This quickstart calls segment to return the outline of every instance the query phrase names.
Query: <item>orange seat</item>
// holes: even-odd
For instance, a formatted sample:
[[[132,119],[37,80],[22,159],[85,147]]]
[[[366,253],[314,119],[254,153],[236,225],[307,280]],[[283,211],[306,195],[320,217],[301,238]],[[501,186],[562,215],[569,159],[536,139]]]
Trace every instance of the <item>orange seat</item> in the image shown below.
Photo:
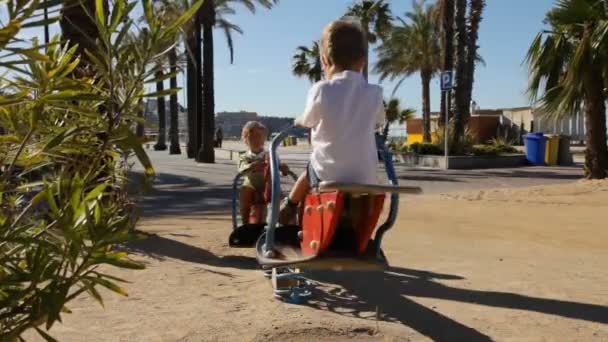
[[[358,254],[364,253],[371,238],[383,208],[385,198],[385,194],[371,194],[355,195],[340,191],[314,192],[307,195],[304,204],[304,209],[302,215],[302,233],[301,248],[303,256],[316,256],[331,250],[349,250]]]

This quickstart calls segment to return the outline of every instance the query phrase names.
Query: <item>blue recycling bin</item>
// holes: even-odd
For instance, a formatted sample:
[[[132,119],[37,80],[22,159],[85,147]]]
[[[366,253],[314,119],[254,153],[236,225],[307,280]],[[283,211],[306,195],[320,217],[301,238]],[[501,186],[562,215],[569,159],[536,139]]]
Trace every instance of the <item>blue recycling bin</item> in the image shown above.
[[[540,166],[545,164],[545,154],[546,144],[547,138],[540,132],[528,133],[524,138],[525,139],[526,153],[526,159],[531,165]]]

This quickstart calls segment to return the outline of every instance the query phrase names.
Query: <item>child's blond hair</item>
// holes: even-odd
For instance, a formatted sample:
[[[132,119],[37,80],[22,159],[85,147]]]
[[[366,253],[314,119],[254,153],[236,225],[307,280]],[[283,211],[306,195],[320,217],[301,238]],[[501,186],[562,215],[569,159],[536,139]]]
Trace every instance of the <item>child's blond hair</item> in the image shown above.
[[[255,129],[260,129],[267,138],[268,134],[268,130],[261,122],[255,121],[248,121],[243,127],[241,136],[242,140],[246,142],[250,132]]]
[[[368,49],[366,36],[360,24],[352,20],[343,19],[330,22],[324,29],[321,38],[321,53],[334,65],[340,69],[345,70],[351,70],[363,59],[367,58]]]

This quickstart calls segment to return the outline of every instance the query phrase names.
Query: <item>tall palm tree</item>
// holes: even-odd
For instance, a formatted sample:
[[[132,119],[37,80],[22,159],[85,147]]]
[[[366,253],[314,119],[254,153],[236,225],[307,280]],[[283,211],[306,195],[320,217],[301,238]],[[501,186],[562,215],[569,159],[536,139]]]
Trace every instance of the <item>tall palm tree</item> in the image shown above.
[[[214,163],[215,159],[214,153],[215,115],[214,90],[214,56],[213,29],[218,24],[223,24],[218,19],[217,15],[222,9],[233,8],[229,5],[238,3],[244,6],[254,14],[256,3],[266,8],[270,8],[279,0],[205,0],[201,8],[200,15],[200,22],[202,26],[202,49],[203,61],[198,70],[202,70],[202,90],[203,94],[202,109],[202,113],[197,110],[197,118],[201,113],[202,128],[202,133],[201,146],[196,155],[197,162]],[[221,27],[225,33],[227,27]],[[233,42],[229,40],[230,46]]]
[[[464,136],[465,128],[471,113],[470,109],[474,79],[475,66],[475,62],[480,59],[477,52],[478,48],[478,34],[484,8],[485,8],[485,0],[471,0],[467,7],[467,0],[456,0],[456,8],[455,23],[457,40],[456,57],[456,81],[455,100],[456,112],[454,116],[454,131],[453,140],[451,146],[455,147],[459,146],[459,142]],[[467,9],[469,10],[467,19]]]
[[[300,46],[296,49],[296,53],[293,57],[292,72],[296,77],[306,77],[310,82],[315,83],[321,80],[323,73],[321,65],[319,43],[315,40],[311,47]]]
[[[79,67],[75,72],[79,74],[85,73],[87,66],[90,62],[88,56],[84,53],[85,49],[94,54],[97,49],[97,40],[101,37],[95,22],[95,6],[96,0],[64,0],[62,6],[61,11],[60,24],[63,40],[68,40],[71,46],[78,45],[77,52],[81,59]],[[106,0],[102,2],[107,6]]]
[[[381,0],[360,0],[349,7],[345,16],[358,18],[360,21],[367,38],[367,42],[369,45],[374,44],[379,40],[384,41],[389,35],[391,30],[391,26],[392,15],[389,4]],[[363,73],[366,79],[368,78],[368,63],[366,63]]]
[[[455,101],[454,130],[453,141],[450,142],[450,146],[456,147],[461,130],[464,133],[465,121],[468,116],[469,105],[467,103],[465,93],[466,95],[467,72],[466,74],[467,60],[467,52],[466,50],[468,45],[466,27],[466,22],[467,0],[455,0],[455,29],[456,33],[455,62],[455,93],[454,97]]]
[[[583,108],[587,127],[585,161],[585,174],[588,179],[606,179],[608,166],[608,148],[606,142],[606,83],[608,79],[608,32],[605,25],[608,20],[608,8],[603,1],[587,0],[558,0],[554,8],[549,11],[545,21],[549,27],[539,33],[532,43],[526,58],[530,73],[529,93],[538,105],[539,112],[550,117],[556,117],[577,114]]]
[[[413,118],[415,114],[415,110],[411,108],[402,108],[399,98],[391,98],[389,101],[384,103],[385,107],[385,113],[386,117],[385,126],[383,129],[383,136],[386,137],[388,136],[389,127],[391,123],[398,122],[401,124]]]
[[[296,53],[293,57],[292,73],[298,77],[306,77],[310,82],[314,83],[318,82],[322,79],[323,73],[321,64],[319,44],[316,40],[311,47],[300,46],[296,49]],[[308,142],[311,143],[311,131],[309,128],[308,133]]]
[[[179,137],[179,113],[178,96],[177,92],[170,94],[170,130],[169,134],[170,146],[170,154],[181,154],[181,151]],[[178,89],[177,80],[177,54],[176,47],[173,47],[169,53],[170,71],[172,75],[170,79],[170,89]]]
[[[454,18],[454,0],[442,0],[438,3],[439,7],[438,14],[441,25],[442,41],[442,71],[452,71],[454,66]],[[442,96],[441,99],[439,123],[445,121],[446,116],[451,116],[450,110],[451,108],[451,97]],[[446,111],[448,111],[448,115],[446,115]]]
[[[202,66],[200,62],[196,62],[202,60],[202,48],[200,44],[201,29],[201,10],[197,16],[184,24],[183,33],[183,39],[185,47],[187,80],[186,85],[188,134],[187,153],[187,158],[195,158],[202,145],[201,130],[203,114],[202,109],[202,78],[201,74]],[[234,59],[233,33],[243,34],[242,29],[230,21],[228,17],[230,15],[235,14],[235,10],[230,6],[234,3],[242,2],[237,0],[215,0],[214,4],[215,8],[215,28],[220,30],[224,33],[229,50],[231,64]],[[164,0],[174,6],[178,12],[183,12],[191,6],[191,0],[182,0],[179,2]],[[251,1],[242,0],[245,5],[251,5]]]
[[[170,126],[169,130],[170,154],[181,154],[181,151],[179,139],[179,114],[178,93],[171,93],[169,101]],[[169,23],[173,23],[187,9],[182,6],[181,7],[179,2],[170,0],[153,0],[158,4],[163,21]],[[170,81],[170,89],[177,89],[178,54],[176,46],[173,46],[169,52],[168,57],[169,61]],[[192,25],[186,24],[184,28],[184,33],[188,28]]]
[[[157,97],[158,128],[158,132],[157,141],[153,148],[157,151],[163,151],[167,149],[166,142],[166,110],[165,97],[162,95]],[[156,83],[156,91],[161,93],[164,89],[163,72],[160,68],[155,74],[156,79],[159,79]]]
[[[412,12],[408,12],[404,15],[408,20],[398,17],[398,24],[394,26],[392,32],[388,38],[378,49],[379,58],[375,69],[380,75],[381,81],[386,78],[395,79],[400,78],[393,94],[404,79],[415,73],[419,73],[421,78],[422,92],[423,136],[425,142],[431,142],[430,121],[430,81],[440,68],[441,43],[438,28],[437,18],[434,5],[425,4],[424,0],[414,0]]]
[[[214,125],[215,117],[214,86],[214,56],[213,29],[216,21],[216,10],[214,0],[206,0],[201,8],[201,19],[203,39],[202,47],[203,51],[202,62],[202,89],[203,93],[202,110],[202,144],[196,159],[198,162],[211,163],[215,163],[214,144],[214,139],[215,129]]]

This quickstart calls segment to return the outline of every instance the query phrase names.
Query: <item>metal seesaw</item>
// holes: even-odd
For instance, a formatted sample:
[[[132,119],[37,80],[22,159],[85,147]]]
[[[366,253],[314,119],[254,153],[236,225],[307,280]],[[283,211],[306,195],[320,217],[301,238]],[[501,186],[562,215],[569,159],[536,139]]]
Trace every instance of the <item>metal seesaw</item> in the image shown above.
[[[322,182],[317,189],[311,189],[302,206],[297,226],[278,226],[278,220],[281,192],[280,185],[279,162],[277,150],[281,143],[288,135],[290,130],[281,133],[272,140],[270,151],[270,190],[271,194],[268,225],[264,232],[260,235],[255,246],[257,260],[263,268],[272,269],[271,276],[275,296],[293,302],[299,302],[309,295],[312,282],[306,278],[299,268],[338,271],[344,270],[355,271],[384,270],[389,264],[381,248],[384,234],[393,227],[397,217],[400,194],[419,194],[422,190],[418,187],[402,187],[398,185],[391,154],[387,148],[383,137],[377,140],[380,158],[384,163],[389,182],[389,185],[377,185],[329,182]],[[390,194],[390,203],[388,216],[385,222],[376,229],[377,224],[385,202],[386,194]]]

